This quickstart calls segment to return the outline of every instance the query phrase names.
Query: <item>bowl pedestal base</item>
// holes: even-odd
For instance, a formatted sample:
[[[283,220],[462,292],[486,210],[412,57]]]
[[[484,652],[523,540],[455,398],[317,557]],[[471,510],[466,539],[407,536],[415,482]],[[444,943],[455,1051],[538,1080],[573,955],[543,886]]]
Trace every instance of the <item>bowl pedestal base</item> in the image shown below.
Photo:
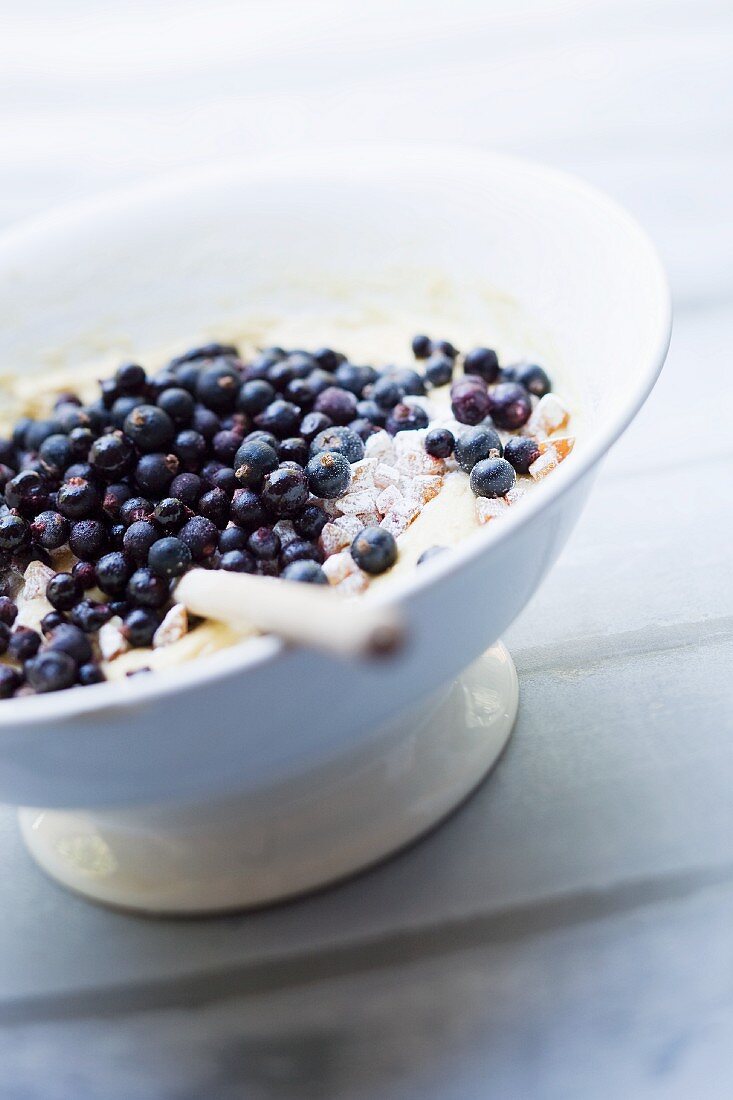
[[[202,915],[264,905],[311,891],[374,864],[419,837],[451,812],[484,778],[503,750],[513,726],[518,703],[517,675],[507,650],[498,642],[436,698],[383,727],[377,737],[283,784],[203,804],[75,811],[20,808],[21,833],[32,856],[53,879],[87,898],[119,908],[155,915]]]

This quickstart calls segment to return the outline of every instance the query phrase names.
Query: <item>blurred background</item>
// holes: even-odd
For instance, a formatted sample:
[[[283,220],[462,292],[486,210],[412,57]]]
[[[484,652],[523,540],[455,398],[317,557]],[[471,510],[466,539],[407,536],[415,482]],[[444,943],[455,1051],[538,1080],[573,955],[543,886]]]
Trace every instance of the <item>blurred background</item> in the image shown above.
[[[0,1036],[0,1094],[44,1100],[364,1097],[451,1100],[730,1097],[733,1030],[730,786],[730,624],[733,620],[728,493],[732,443],[711,414],[733,398],[729,357],[733,334],[733,5],[730,0],[262,0],[253,2],[0,0],[0,228],[64,202],[186,167],[280,148],[359,142],[459,142],[534,158],[578,173],[622,201],[650,231],[668,267],[676,305],[670,359],[651,400],[604,468],[588,513],[547,584],[507,637],[522,675],[522,714],[533,738],[517,737],[504,769],[453,822],[397,863],[310,902],[245,919],[168,927],[90,910],[40,881],[17,848],[13,822],[3,837],[7,901],[0,951],[0,1008],[14,1025]],[[597,661],[571,649],[583,671],[559,671],[554,662],[567,636],[563,618],[579,576],[586,579],[586,615],[609,645]],[[319,937],[353,945],[268,970],[259,957]],[[505,868],[482,830],[485,820],[525,846],[526,866]],[[553,847],[547,807],[562,804],[576,827]],[[537,805],[513,818],[513,797],[530,779],[537,785]],[[558,731],[557,747],[536,734],[546,721]]]
[[[0,223],[27,216],[52,205],[180,167],[282,147],[351,141],[462,142],[532,157],[581,173],[627,203],[654,234],[675,276],[678,306],[720,293],[723,278],[731,279],[733,147],[733,24],[730,0],[399,0],[260,0],[196,3],[185,0],[90,0],[6,2],[0,5],[3,62],[0,71],[0,155],[3,167]]]

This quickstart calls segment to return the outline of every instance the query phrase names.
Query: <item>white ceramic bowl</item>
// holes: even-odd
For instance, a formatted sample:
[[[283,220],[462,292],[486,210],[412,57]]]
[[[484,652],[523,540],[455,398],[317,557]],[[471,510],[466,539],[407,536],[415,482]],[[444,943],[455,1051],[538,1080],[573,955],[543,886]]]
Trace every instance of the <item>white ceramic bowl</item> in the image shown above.
[[[542,354],[570,385],[582,418],[574,454],[517,509],[407,578],[395,595],[375,592],[366,598],[400,600],[411,642],[395,661],[371,664],[345,663],[314,652],[285,648],[272,638],[259,638],[174,670],[123,682],[0,703],[0,800],[38,806],[85,807],[192,801],[269,789],[369,746],[379,725],[449,681],[491,645],[525,605],[556,557],[580,512],[600,460],[640,408],[663,363],[670,332],[669,292],[657,255],[642,231],[618,205],[572,177],[518,160],[463,149],[365,148],[274,157],[192,173],[56,212],[0,237],[0,358],[4,370],[45,371],[51,362],[72,362],[109,347],[124,347],[144,360],[146,348],[185,346],[201,336],[216,336],[251,316],[323,315],[340,308],[357,318],[405,318],[405,340],[436,311],[503,347]]]

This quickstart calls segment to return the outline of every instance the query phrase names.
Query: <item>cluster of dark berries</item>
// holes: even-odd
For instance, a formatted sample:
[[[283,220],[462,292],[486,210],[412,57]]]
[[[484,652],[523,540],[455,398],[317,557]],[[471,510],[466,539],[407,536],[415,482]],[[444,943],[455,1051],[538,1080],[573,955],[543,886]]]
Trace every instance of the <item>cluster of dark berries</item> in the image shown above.
[[[121,616],[123,634],[132,647],[148,646],[169,607],[176,579],[192,566],[282,577],[307,583],[327,583],[319,537],[328,517],[322,502],[346,494],[351,481],[351,464],[363,459],[367,437],[383,428],[391,433],[428,427],[428,417],[417,398],[452,382],[459,354],[450,343],[418,336],[412,350],[424,368],[375,368],[352,363],[329,347],[310,352],[270,347],[245,363],[234,346],[217,343],[189,350],[150,376],[140,364],[126,363],[100,385],[100,397],[86,405],[75,393],[61,393],[48,419],[20,419],[10,439],[0,440],[0,650],[0,697],[95,683],[102,679],[95,634],[113,616]],[[531,377],[501,372],[494,351],[476,348],[463,359],[466,376],[452,385],[453,408],[458,420],[475,425],[491,415],[498,426],[516,426],[529,405],[528,392],[539,393],[550,383],[539,367]],[[71,571],[53,575],[46,594],[54,610],[43,620],[42,633],[15,625],[14,580],[33,560],[52,566],[54,552],[68,547],[76,560]],[[373,574],[392,567],[397,552],[393,537],[380,529],[364,529],[351,550],[360,567]]]
[[[112,378],[102,380],[100,398],[85,405],[75,393],[61,393],[48,419],[18,421],[9,440],[0,440],[0,655],[0,696],[47,691],[101,680],[94,634],[113,616],[122,616],[124,635],[131,646],[148,646],[171,603],[172,584],[192,565],[287,578],[308,583],[326,583],[318,539],[328,517],[319,500],[343,496],[351,482],[351,464],[363,458],[365,438],[383,428],[394,433],[427,425],[426,413],[409,399],[437,382],[411,369],[377,370],[352,363],[329,347],[312,352],[267,348],[246,364],[232,345],[212,344],[188,351],[151,376],[138,363],[123,364]],[[53,553],[68,546],[76,561],[71,571],[54,574],[46,592],[54,611],[43,621],[42,634],[15,625],[14,580],[34,559],[50,567]],[[360,553],[364,569],[386,569],[392,550],[367,539]]]
[[[446,458],[453,454],[461,468],[470,475],[470,487],[476,496],[497,497],[506,495],[514,484],[517,473],[526,474],[540,453],[537,443],[531,437],[511,436],[504,445],[496,429],[506,432],[516,431],[526,423],[532,412],[531,396],[542,397],[551,391],[551,382],[543,368],[534,364],[524,364],[517,367],[501,368],[496,353],[488,348],[476,348],[465,355],[463,362],[464,374],[451,383],[451,405],[455,420],[468,426],[457,439],[449,429],[435,429],[427,433],[424,444],[427,453],[437,458]],[[414,352],[429,356],[428,363],[436,354],[426,337],[416,337],[413,346]]]

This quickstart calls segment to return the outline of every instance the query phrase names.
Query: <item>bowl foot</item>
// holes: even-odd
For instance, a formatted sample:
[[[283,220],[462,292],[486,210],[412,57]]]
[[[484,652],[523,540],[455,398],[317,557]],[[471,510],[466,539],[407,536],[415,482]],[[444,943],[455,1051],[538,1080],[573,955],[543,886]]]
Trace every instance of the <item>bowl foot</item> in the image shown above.
[[[151,914],[182,916],[230,911],[263,905],[311,891],[374,864],[419,837],[446,816],[478,785],[499,757],[510,735],[518,705],[517,675],[507,650],[498,642],[438,696],[383,728],[376,737],[328,765],[272,789],[196,806],[178,805],[86,811],[19,809],[21,833],[32,856],[52,878],[89,899],[124,909]]]

